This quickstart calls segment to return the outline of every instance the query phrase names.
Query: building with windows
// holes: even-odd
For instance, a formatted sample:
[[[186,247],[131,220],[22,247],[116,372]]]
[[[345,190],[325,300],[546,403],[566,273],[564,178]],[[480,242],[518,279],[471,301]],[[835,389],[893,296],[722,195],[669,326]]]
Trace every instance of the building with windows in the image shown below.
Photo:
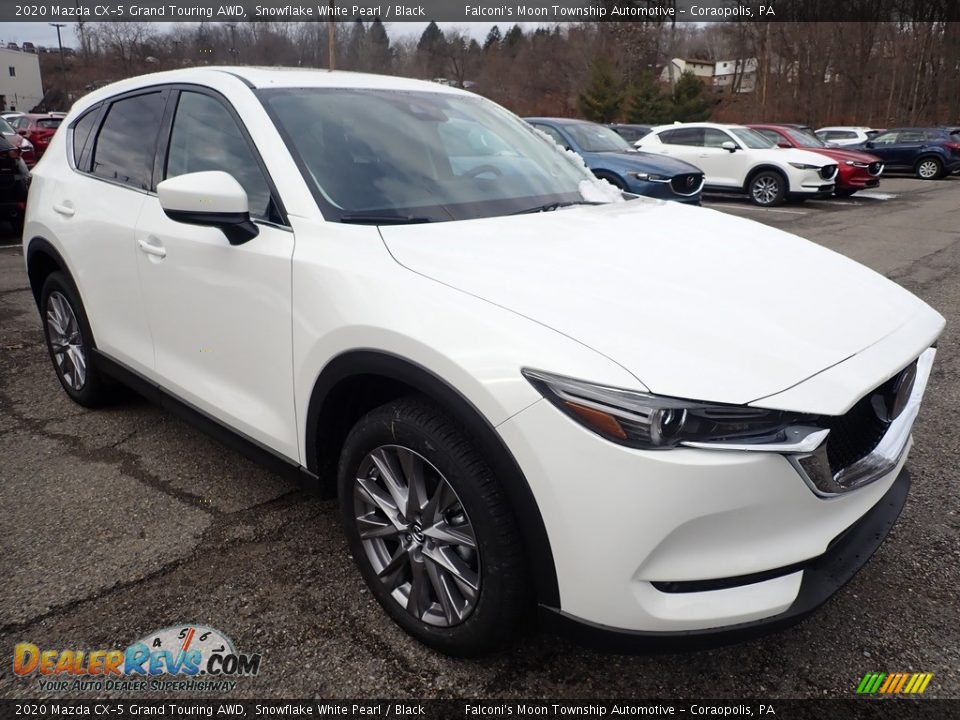
[[[43,90],[38,55],[16,49],[0,48],[0,102],[0,106],[4,110],[31,111],[43,98]]]

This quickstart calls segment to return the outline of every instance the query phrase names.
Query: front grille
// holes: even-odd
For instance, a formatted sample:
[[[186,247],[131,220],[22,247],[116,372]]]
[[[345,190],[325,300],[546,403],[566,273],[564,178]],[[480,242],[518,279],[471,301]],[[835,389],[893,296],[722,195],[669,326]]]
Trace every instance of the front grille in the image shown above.
[[[835,164],[829,164],[821,167],[819,172],[821,177],[824,179],[832,179],[836,174],[839,167]]]
[[[870,454],[877,446],[889,427],[889,423],[881,419],[874,410],[872,400],[875,393],[871,393],[859,401],[844,415],[832,419],[828,425],[831,431],[827,439],[827,456],[831,471],[835,475],[845,468]]]
[[[868,173],[875,176],[880,174],[883,168],[883,164],[880,162],[873,162],[868,165]]]
[[[681,195],[693,195],[700,189],[703,179],[703,175],[696,173],[689,173],[685,174],[680,174],[673,177],[670,182],[671,187],[674,193]]]

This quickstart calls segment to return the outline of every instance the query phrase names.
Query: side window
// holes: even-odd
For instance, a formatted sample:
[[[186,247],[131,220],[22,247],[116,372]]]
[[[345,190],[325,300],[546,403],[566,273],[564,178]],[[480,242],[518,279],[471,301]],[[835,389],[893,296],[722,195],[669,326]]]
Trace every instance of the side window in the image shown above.
[[[785,140],[777,132],[767,129],[760,129],[754,128],[754,132],[759,134],[766,139],[775,144],[779,144]]]
[[[924,134],[919,131],[904,131],[898,134],[898,142],[903,143],[916,143],[924,141]]]
[[[898,140],[898,133],[894,132],[887,132],[889,133],[884,133],[878,136],[874,139],[874,143],[880,145],[884,145],[895,144]]]
[[[539,124],[535,124],[534,126],[548,135],[562,148],[570,149],[569,143],[563,138],[557,130],[549,126]]]
[[[235,121],[224,105],[214,98],[204,94],[186,91],[181,93],[174,120],[164,177],[169,178],[188,173],[217,170],[227,172],[237,180],[247,193],[250,216],[257,218],[269,218],[271,207],[271,195],[269,186],[246,140]]]
[[[126,184],[138,189],[149,190],[152,185],[152,177],[157,138],[164,108],[164,96],[159,92],[123,98],[112,103],[96,139],[93,154],[92,171],[94,175]]]
[[[733,142],[732,138],[724,132],[713,128],[707,128],[703,130],[703,143],[705,147],[722,148],[724,142]]]
[[[704,128],[678,128],[661,134],[661,139],[664,143],[673,145],[694,146],[703,146],[704,142]]]
[[[90,110],[74,122],[72,139],[74,164],[80,169],[86,169],[81,166],[81,160],[85,146],[98,116],[100,107],[99,106]]]

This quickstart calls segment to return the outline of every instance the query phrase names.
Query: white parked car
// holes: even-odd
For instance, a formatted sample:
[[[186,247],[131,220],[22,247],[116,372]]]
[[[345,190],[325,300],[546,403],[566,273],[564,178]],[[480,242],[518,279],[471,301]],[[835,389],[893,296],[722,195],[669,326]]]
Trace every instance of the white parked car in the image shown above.
[[[717,212],[643,198],[627,200],[517,118],[486,99],[437,83],[350,73],[207,67],[130,78],[78,100],[34,172],[22,246],[54,369],[66,394],[85,407],[109,401],[112,379],[126,383],[280,471],[336,490],[348,544],[365,581],[390,616],[414,637],[449,654],[477,653],[504,644],[537,605],[547,623],[611,642],[677,642],[708,635],[726,639],[796,621],[828,598],[864,564],[889,531],[906,499],[911,432],[945,320],[908,291],[849,259],[787,233]],[[496,154],[462,154],[456,133],[474,128],[496,144]]]
[[[844,146],[859,145],[871,140],[882,132],[883,130],[866,127],[840,126],[821,127],[815,131],[816,136],[824,142],[837,146]]]
[[[830,158],[811,152],[789,148],[781,148],[755,131],[742,126],[707,123],[676,124],[656,127],[636,143],[636,147],[645,151],[677,158],[698,166],[705,174],[704,192],[746,193],[754,203],[763,206],[775,206],[787,199],[801,199],[831,196],[838,167]]]

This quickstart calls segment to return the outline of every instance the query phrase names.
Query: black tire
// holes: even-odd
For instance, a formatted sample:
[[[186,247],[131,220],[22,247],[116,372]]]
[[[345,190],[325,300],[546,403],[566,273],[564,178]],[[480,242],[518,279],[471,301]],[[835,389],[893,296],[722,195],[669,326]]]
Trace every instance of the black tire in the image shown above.
[[[373,410],[357,422],[344,443],[339,464],[338,489],[341,518],[351,551],[370,590],[394,621],[417,640],[446,654],[457,656],[473,656],[501,648],[510,643],[529,608],[531,596],[518,524],[502,488],[460,424],[428,400],[410,395]],[[415,557],[427,566],[438,545],[426,532],[399,532],[381,519],[381,526],[396,537],[361,540],[358,513],[373,518],[378,512],[359,487],[358,476],[382,483],[380,470],[369,468],[373,452],[389,451],[419,454],[425,486],[438,479],[454,491],[451,512],[464,519],[476,542],[476,554],[463,547],[454,549],[476,567],[477,589],[472,607],[462,617],[437,618],[445,613],[434,579],[438,565],[434,562],[424,605],[429,609],[417,616],[406,608],[412,604]],[[388,574],[393,580],[393,590],[378,575],[373,563],[385,557],[401,557],[402,570]],[[408,510],[409,515],[418,517],[411,527],[421,530],[420,512]],[[429,502],[422,515],[423,529],[431,522],[427,517]],[[405,468],[393,466],[404,478],[409,476]],[[393,594],[407,592],[403,603]],[[427,583],[422,565],[418,577]],[[423,620],[432,612],[434,623]],[[471,603],[463,593],[464,608]],[[408,522],[401,510],[399,522]],[[451,582],[453,576],[447,573],[444,579]],[[431,496],[430,489],[420,495]],[[365,514],[360,510],[374,508]]]
[[[942,162],[938,157],[928,156],[919,159],[915,165],[914,170],[915,175],[920,179],[927,180],[940,179],[944,174],[944,167]]]
[[[40,302],[41,320],[47,347],[59,381],[64,390],[72,400],[85,407],[99,407],[111,399],[110,388],[93,363],[92,351],[95,346],[89,324],[79,294],[71,281],[62,272],[53,272],[46,279],[41,289]],[[75,375],[76,365],[69,354],[55,352],[51,334],[52,330],[51,326],[50,313],[54,312],[53,304],[61,300],[67,303],[75,319],[74,336],[77,340],[75,352],[83,359],[85,366],[83,381],[78,383]],[[58,356],[64,356],[64,362],[58,362]]]
[[[835,196],[841,198],[847,198],[853,196],[859,189],[843,189],[841,190],[835,190],[834,193]]]
[[[752,203],[762,207],[772,207],[784,203],[788,186],[786,177],[780,172],[773,170],[763,170],[752,176],[746,189]]]

